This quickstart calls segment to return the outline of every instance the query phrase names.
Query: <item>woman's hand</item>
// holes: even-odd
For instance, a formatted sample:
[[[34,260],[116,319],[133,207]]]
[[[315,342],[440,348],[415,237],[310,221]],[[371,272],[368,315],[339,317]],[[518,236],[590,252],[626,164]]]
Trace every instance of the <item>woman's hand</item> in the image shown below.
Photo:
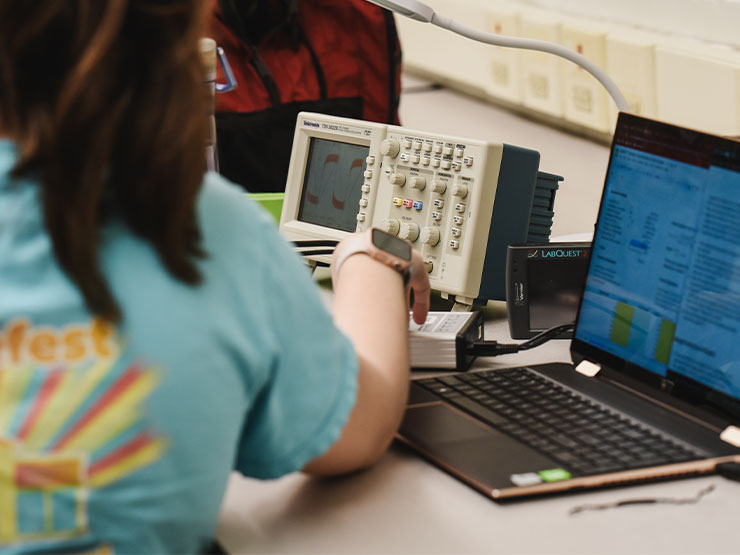
[[[413,312],[413,318],[416,323],[420,325],[425,322],[430,306],[430,283],[427,270],[419,252],[412,249],[412,259],[410,269],[410,279],[408,285],[407,300]],[[410,294],[413,290],[413,306],[410,305]]]

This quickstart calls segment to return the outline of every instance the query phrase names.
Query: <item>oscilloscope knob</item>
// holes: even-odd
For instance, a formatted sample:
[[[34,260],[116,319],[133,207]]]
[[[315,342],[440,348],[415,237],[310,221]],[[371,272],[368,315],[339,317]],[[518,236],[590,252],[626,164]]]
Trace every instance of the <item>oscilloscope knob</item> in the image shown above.
[[[464,198],[466,197],[468,193],[468,189],[466,185],[460,184],[458,184],[453,187],[452,192],[453,196],[459,197],[460,198]]]
[[[389,177],[389,180],[391,184],[401,187],[406,183],[406,177],[404,174],[398,173],[391,173]]]
[[[386,139],[381,142],[381,154],[393,158],[397,156],[400,150],[400,145],[397,140],[390,139]]]
[[[399,221],[396,219],[386,219],[383,221],[382,228],[383,230],[393,235],[397,235],[399,231],[400,227]]]
[[[418,224],[406,222],[406,223],[401,224],[400,228],[399,235],[402,239],[406,239],[412,242],[416,241],[419,236],[419,228]]]
[[[415,189],[422,190],[426,187],[426,179],[422,176],[415,176],[410,178],[410,186]]]
[[[420,237],[420,241],[425,244],[432,246],[436,246],[439,242],[440,238],[440,233],[438,227],[424,227],[421,232]]]
[[[432,190],[434,193],[443,194],[446,190],[447,186],[445,182],[436,180],[433,180],[431,183]]]

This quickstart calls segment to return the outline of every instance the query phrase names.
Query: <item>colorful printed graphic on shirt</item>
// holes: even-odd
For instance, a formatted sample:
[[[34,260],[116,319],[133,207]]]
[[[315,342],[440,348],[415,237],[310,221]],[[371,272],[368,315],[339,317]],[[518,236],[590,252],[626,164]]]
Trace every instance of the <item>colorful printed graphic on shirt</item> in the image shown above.
[[[100,321],[58,329],[49,327],[32,327],[28,320],[11,320],[0,333],[0,544],[27,540],[72,538],[84,534],[88,528],[87,500],[92,490],[104,487],[157,460],[164,452],[164,441],[147,430],[141,421],[142,404],[157,386],[157,375],[151,370],[127,361],[113,328]]]

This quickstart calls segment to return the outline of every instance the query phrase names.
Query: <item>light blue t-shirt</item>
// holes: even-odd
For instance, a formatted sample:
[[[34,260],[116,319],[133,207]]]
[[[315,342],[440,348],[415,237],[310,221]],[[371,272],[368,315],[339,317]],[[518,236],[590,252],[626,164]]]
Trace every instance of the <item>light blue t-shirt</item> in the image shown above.
[[[256,478],[273,478],[298,470],[337,440],[356,399],[357,359],[349,339],[336,329],[305,266],[279,235],[272,219],[241,192],[214,173],[206,176],[197,207],[207,258],[198,264],[205,278],[203,284],[193,288],[173,279],[163,268],[153,248],[118,225],[105,228],[101,253],[103,270],[124,313],[124,321],[116,329],[90,316],[78,291],[55,262],[40,211],[38,185],[30,181],[10,181],[8,174],[16,159],[14,144],[0,139],[0,552],[82,552],[100,549],[123,553],[197,553],[211,543],[227,479],[233,469]]]

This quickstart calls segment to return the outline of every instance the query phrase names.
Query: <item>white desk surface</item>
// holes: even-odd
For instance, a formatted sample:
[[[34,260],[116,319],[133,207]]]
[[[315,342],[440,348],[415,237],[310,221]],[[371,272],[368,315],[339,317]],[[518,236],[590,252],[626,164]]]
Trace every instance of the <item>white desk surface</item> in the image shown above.
[[[296,474],[273,481],[260,482],[233,474],[226,495],[216,536],[229,553],[451,553],[740,553],[737,518],[740,513],[740,485],[716,476],[550,497],[507,504],[495,503],[420,458],[400,444],[395,444],[374,468],[348,477],[319,480]],[[556,198],[553,236],[592,231],[608,156],[608,148],[537,124],[447,90],[411,93],[402,97],[401,114],[403,125],[416,129],[509,143],[541,151],[541,169],[566,177]],[[479,359],[475,365],[499,367],[569,360],[568,342],[559,340],[516,355]],[[665,504],[639,505],[569,515],[569,510],[578,505],[648,497],[689,498],[711,483],[716,488],[696,504],[679,505]],[[490,303],[486,311],[486,338],[510,341],[503,303]],[[419,83],[406,79],[406,85]]]

